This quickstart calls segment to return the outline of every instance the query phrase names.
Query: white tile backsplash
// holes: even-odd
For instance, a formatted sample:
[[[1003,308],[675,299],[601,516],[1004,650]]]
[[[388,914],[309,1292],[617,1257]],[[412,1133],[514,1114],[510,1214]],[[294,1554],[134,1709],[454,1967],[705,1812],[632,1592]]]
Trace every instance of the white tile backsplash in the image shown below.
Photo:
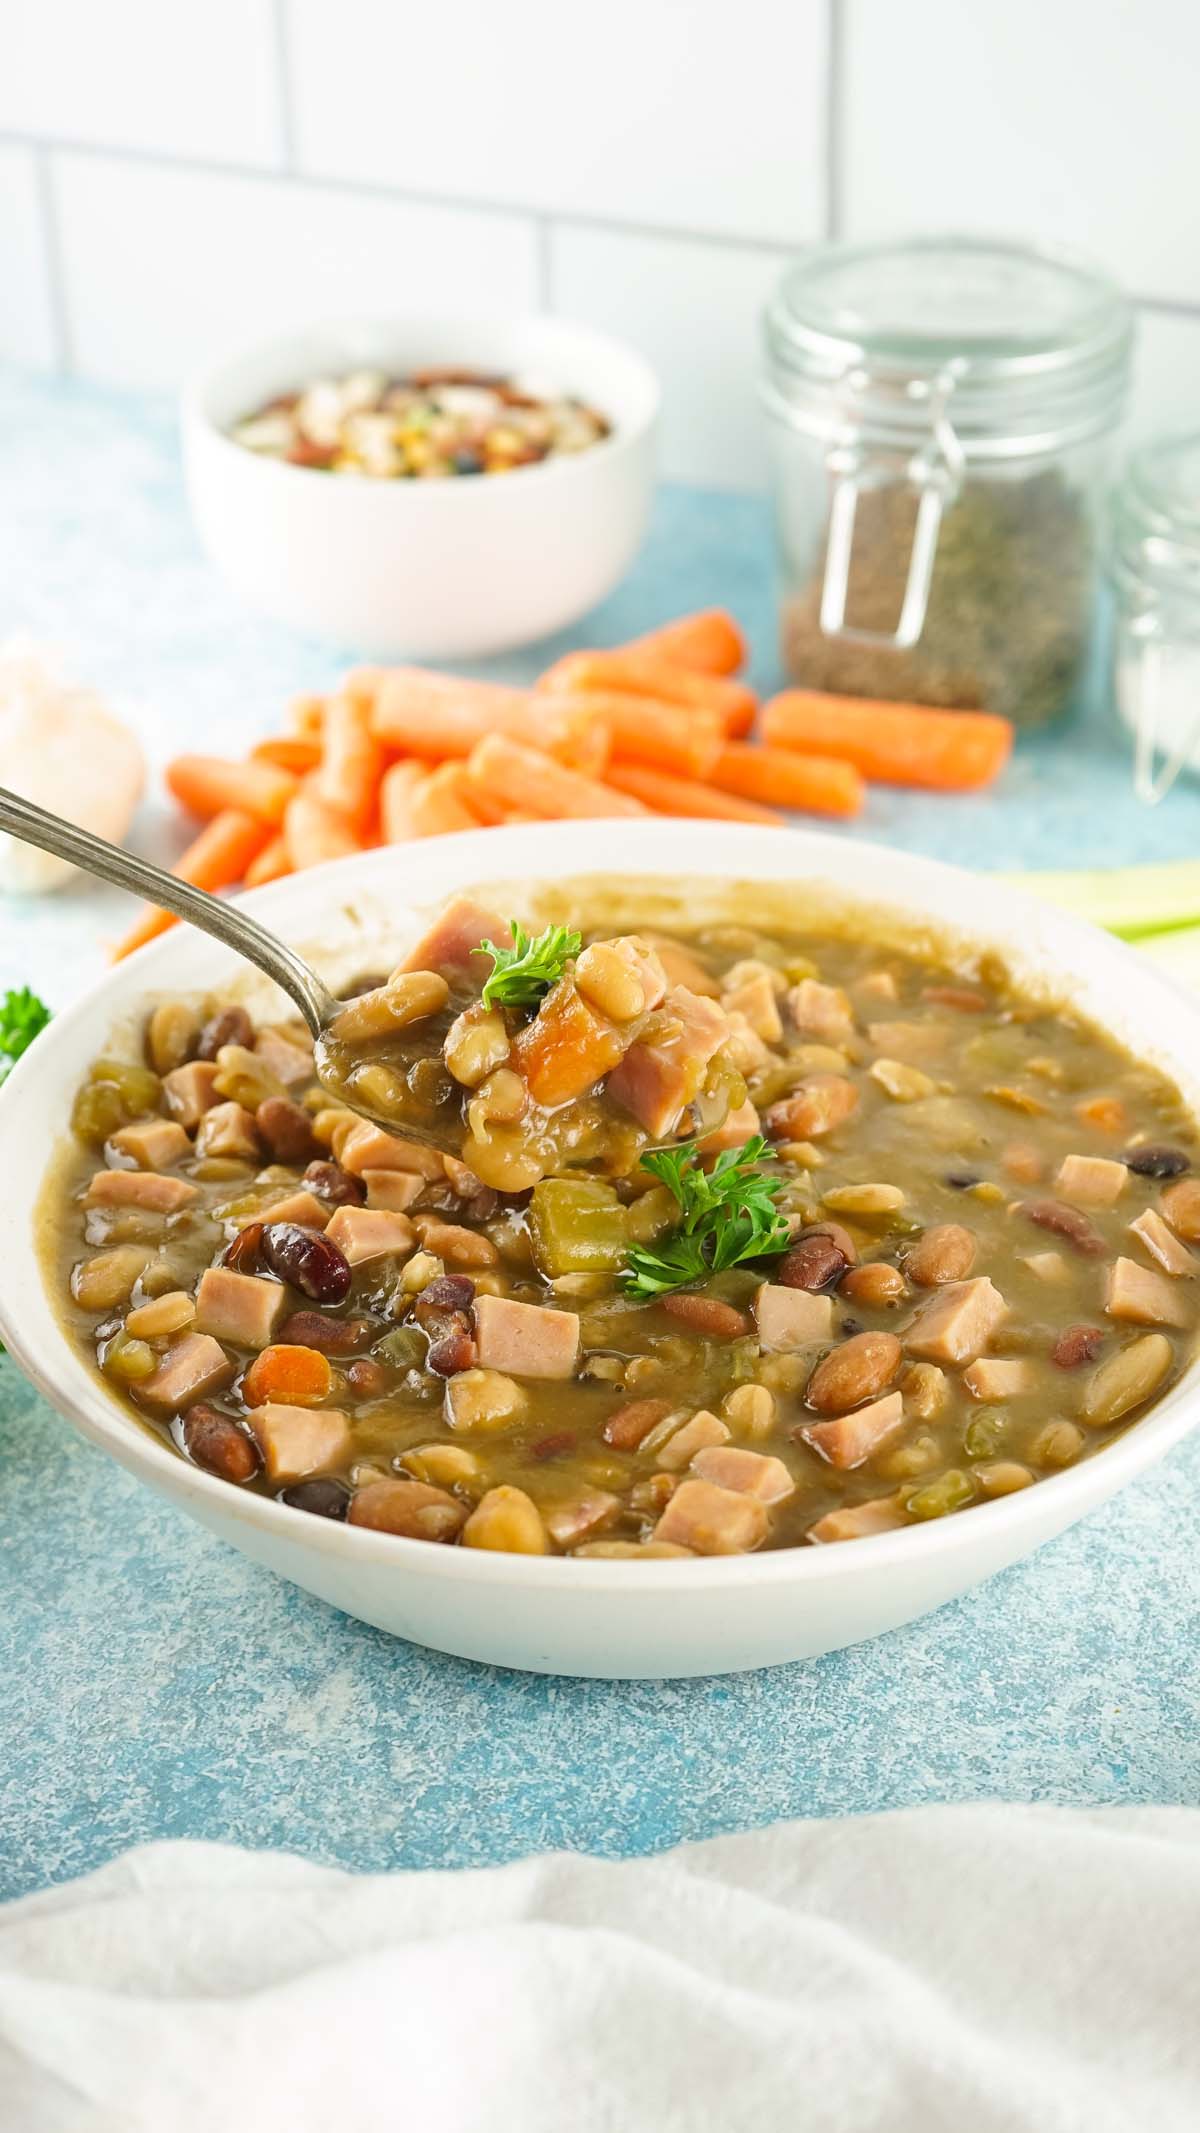
[[[56,181],[72,332],[79,367],[90,376],[134,386],[172,386],[195,362],[283,326],[342,312],[380,313],[409,307],[528,310],[536,306],[536,249],[532,227],[519,219],[277,182],[131,164],[79,154],[58,159]]]
[[[766,476],[765,431],[756,391],[759,357],[758,314],[787,254],[747,248],[723,250],[689,240],[637,236],[566,225],[552,230],[551,283],[555,309],[610,330],[634,343],[655,367],[664,389],[661,467],[666,478],[741,489],[759,487]]]
[[[50,368],[58,357],[50,284],[51,265],[43,241],[34,153],[25,147],[0,144],[0,358],[34,369]]]
[[[1200,302],[1200,243],[1197,238],[1200,9],[1182,0],[1004,0],[1004,6],[982,6],[967,0],[845,0],[844,123],[840,152],[847,236],[933,228],[999,229],[1073,244],[1101,260],[1136,294]]]
[[[0,129],[187,158],[265,166],[277,165],[281,156],[280,104],[275,62],[273,0],[103,0],[3,0],[3,63],[0,67]]]
[[[439,51],[431,63],[424,28],[408,7],[353,0],[290,0],[288,26],[298,159],[306,170],[432,193],[513,203],[546,211],[789,243],[810,239],[823,228],[827,0],[745,0],[733,11],[721,0],[609,0],[593,14],[555,0],[457,0],[450,45],[429,27]]]

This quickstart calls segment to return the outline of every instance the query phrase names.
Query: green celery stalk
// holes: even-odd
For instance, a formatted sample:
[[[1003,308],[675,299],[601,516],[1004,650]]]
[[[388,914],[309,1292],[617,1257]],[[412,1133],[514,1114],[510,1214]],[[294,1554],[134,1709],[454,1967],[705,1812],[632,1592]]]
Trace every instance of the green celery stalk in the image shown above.
[[[1130,941],[1200,925],[1200,861],[1184,860],[1103,870],[1041,871],[1004,877],[1016,886]]]

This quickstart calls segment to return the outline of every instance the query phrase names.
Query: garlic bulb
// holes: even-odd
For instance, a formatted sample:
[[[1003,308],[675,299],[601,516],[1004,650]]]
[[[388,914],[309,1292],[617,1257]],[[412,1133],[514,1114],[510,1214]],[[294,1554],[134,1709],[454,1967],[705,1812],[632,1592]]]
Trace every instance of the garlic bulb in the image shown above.
[[[94,693],[67,678],[50,652],[29,640],[14,638],[0,646],[0,785],[112,841],[124,841],[144,784],[144,762],[138,741],[106,708]],[[0,832],[0,891],[11,894],[35,894],[60,887],[77,871],[67,863]]]

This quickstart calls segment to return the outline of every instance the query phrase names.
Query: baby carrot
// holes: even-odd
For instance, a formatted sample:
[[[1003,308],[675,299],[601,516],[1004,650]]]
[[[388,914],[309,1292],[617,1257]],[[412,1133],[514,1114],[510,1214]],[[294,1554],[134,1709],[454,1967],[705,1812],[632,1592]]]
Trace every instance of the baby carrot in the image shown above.
[[[292,868],[297,871],[334,859],[351,855],[363,849],[362,841],[346,818],[330,808],[312,788],[311,784],[305,784],[289,803],[284,822],[284,833]]]
[[[422,837],[480,828],[481,822],[462,796],[463,765],[457,761],[441,765],[426,774],[412,790],[409,801],[409,812],[412,825],[411,836]]]
[[[644,810],[635,800],[563,766],[542,752],[494,733],[478,743],[467,763],[471,781],[519,811],[527,811],[543,819],[586,819],[641,814]]]
[[[239,763],[202,755],[182,755],[166,765],[165,781],[174,798],[189,812],[206,820],[232,808],[251,816],[277,829],[298,786],[295,776],[277,766],[261,762]]]
[[[622,650],[650,654],[654,657],[696,672],[718,675],[735,674],[745,662],[746,646],[742,631],[733,616],[720,608],[689,614],[631,640]]]
[[[783,826],[785,818],[776,811],[718,790],[697,781],[669,775],[642,764],[618,763],[610,766],[607,777],[622,792],[632,795],[657,814],[750,822],[768,826]]]
[[[848,819],[860,813],[866,796],[862,777],[852,764],[833,758],[798,754],[790,750],[726,742],[710,772],[711,782],[722,790],[749,799],[785,808]]]
[[[213,892],[239,882],[269,840],[270,833],[261,821],[239,810],[229,809],[214,817],[171,869],[179,879]],[[173,915],[154,906],[145,906],[143,917],[115,948],[113,960],[118,960],[177,923]]]
[[[604,723],[614,758],[648,762],[671,771],[704,778],[711,773],[722,746],[723,730],[714,717],[627,692],[581,691],[578,696],[553,693],[542,700],[576,708]]]
[[[494,731],[539,748],[591,776],[601,775],[608,752],[607,730],[587,706],[561,706],[554,699],[534,697],[533,692],[408,668],[384,670],[371,715],[372,730],[382,745],[435,762],[468,757],[478,741]]]
[[[972,791],[990,783],[1006,765],[1012,746],[1013,728],[1006,718],[981,712],[949,711],[908,704],[854,698],[796,688],[777,695],[763,710],[763,736],[770,745],[841,758],[854,764],[867,779],[898,785],[950,791]]]
[[[340,691],[329,698],[324,718],[322,760],[309,788],[329,807],[345,817],[356,831],[363,834],[374,815],[383,765],[383,751],[370,726],[370,708],[365,699]]]
[[[414,835],[411,807],[412,794],[427,776],[427,765],[411,759],[402,759],[392,764],[383,774],[379,793],[381,837],[384,843],[403,842]]]
[[[246,888],[261,886],[290,874],[293,870],[288,851],[287,839],[280,832],[269,841],[247,868],[244,879]]]
[[[324,1353],[305,1346],[280,1343],[263,1348],[247,1368],[242,1381],[242,1396],[247,1407],[257,1407],[272,1401],[290,1404],[312,1404],[326,1397],[332,1386],[332,1369]]]
[[[326,700],[320,694],[305,694],[294,698],[288,712],[293,733],[302,737],[319,738],[323,726]]]
[[[754,693],[746,684],[723,677],[694,672],[647,652],[636,650],[576,652],[562,658],[543,676],[539,687],[555,690],[616,690],[644,696],[715,714],[729,737],[738,737],[750,728],[758,705]]]
[[[268,738],[255,744],[250,752],[252,761],[271,764],[301,778],[320,764],[322,752],[319,740],[287,735]]]

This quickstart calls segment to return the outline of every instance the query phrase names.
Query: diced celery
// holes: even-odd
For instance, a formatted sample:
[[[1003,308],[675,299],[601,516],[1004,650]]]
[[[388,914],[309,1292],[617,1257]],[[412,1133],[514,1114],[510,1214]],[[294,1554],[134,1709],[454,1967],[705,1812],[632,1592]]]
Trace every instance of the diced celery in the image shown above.
[[[976,1487],[970,1476],[960,1470],[951,1469],[914,1491],[905,1500],[904,1506],[909,1516],[922,1520],[932,1519],[957,1511],[975,1500]]]
[[[572,1273],[614,1271],[623,1263],[628,1245],[626,1213],[613,1188],[596,1179],[550,1178],[541,1180],[534,1188],[527,1222],[538,1272],[549,1279]]]

